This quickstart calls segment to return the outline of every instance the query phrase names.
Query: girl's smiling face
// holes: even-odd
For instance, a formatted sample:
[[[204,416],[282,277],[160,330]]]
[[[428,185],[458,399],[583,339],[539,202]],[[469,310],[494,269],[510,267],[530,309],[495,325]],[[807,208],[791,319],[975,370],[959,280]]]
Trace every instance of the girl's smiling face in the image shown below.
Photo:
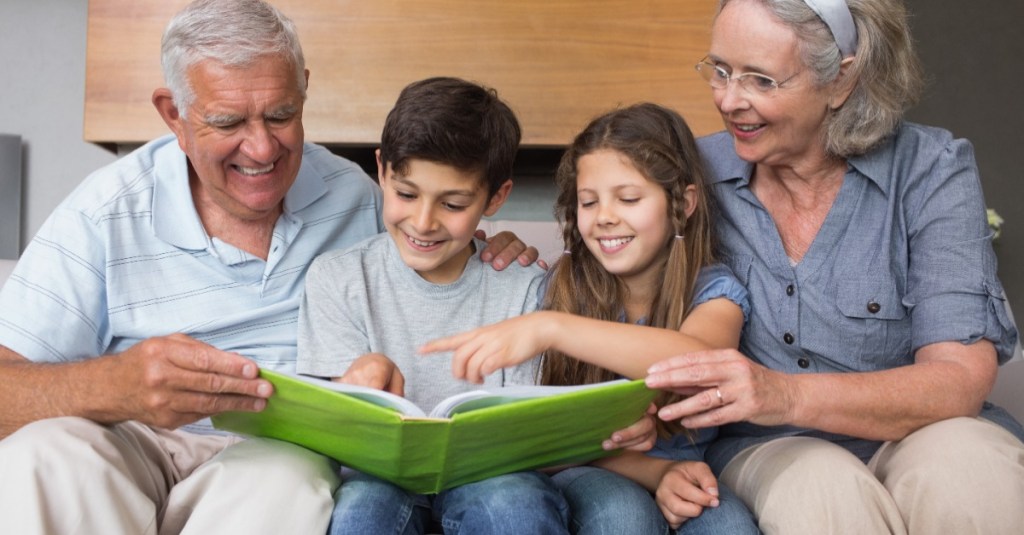
[[[674,236],[668,215],[668,200],[665,190],[638,171],[625,156],[615,150],[601,149],[580,157],[577,163],[578,229],[586,246],[607,271],[622,278],[629,288],[638,288],[642,285],[656,284],[659,271],[668,254],[667,242]]]

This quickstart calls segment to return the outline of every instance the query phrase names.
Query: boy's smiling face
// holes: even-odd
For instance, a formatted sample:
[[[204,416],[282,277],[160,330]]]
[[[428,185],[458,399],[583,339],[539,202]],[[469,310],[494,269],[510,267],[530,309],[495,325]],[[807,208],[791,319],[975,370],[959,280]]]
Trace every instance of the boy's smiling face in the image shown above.
[[[383,221],[387,231],[395,243],[403,261],[427,281],[437,284],[453,283],[461,275],[468,260],[474,252],[471,242],[481,217],[495,214],[507,198],[512,185],[511,180],[505,182],[493,196],[488,197],[487,189],[478,172],[465,172],[448,165],[413,158],[406,163],[404,173],[396,173],[391,164],[384,165],[378,152],[377,158],[379,179],[383,194]]]

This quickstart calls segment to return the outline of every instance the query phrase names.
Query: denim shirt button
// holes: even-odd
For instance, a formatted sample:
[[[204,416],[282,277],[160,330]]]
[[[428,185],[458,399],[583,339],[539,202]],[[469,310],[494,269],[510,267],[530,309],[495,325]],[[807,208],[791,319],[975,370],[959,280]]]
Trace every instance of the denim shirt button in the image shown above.
[[[795,289],[793,285],[791,284],[787,286],[785,291],[787,296],[791,296],[795,293]]]
[[[809,359],[805,358],[801,357],[803,358],[798,359],[797,363],[800,368],[805,369],[809,367],[810,363]]]
[[[880,304],[874,301],[870,301],[867,305],[867,311],[873,314],[875,314],[879,312],[881,308]]]
[[[783,341],[787,344],[792,344],[795,340],[794,336],[790,333],[786,332],[783,337]]]

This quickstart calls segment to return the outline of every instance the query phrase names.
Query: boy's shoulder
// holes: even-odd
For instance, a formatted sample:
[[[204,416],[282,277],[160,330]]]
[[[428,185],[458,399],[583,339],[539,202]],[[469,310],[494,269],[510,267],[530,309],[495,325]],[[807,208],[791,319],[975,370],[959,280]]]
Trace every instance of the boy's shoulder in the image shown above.
[[[315,258],[310,268],[311,271],[315,269],[320,270],[326,269],[335,270],[366,264],[372,264],[381,260],[386,254],[389,237],[387,233],[379,233],[347,247],[327,251],[320,254]]]

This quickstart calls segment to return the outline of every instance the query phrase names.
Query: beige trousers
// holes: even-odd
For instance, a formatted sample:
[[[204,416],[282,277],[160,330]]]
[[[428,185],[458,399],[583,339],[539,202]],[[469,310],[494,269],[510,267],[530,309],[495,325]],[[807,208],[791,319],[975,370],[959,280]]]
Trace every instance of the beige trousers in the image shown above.
[[[244,534],[325,533],[333,506],[333,492],[339,484],[336,467],[328,459],[297,446],[272,440],[199,435],[155,429],[132,421],[107,427],[85,419],[67,417],[31,423],[0,442],[0,533],[35,534]]]
[[[726,466],[720,478],[740,496],[756,516],[765,534],[918,534],[995,535],[1024,534],[1024,444],[1004,429],[981,418],[956,418],[931,424],[898,441],[886,442],[867,465],[841,447],[819,439],[800,437],[781,438],[744,450]]]

